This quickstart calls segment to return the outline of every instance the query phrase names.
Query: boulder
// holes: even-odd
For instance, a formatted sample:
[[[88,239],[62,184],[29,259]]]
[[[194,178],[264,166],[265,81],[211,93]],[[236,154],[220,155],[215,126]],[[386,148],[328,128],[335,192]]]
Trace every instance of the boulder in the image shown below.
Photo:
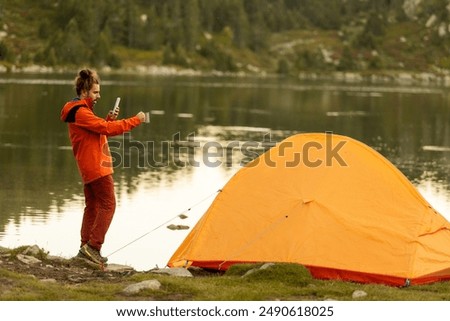
[[[27,255],[34,256],[38,256],[43,250],[36,245],[32,245],[34,246],[30,246],[22,252],[22,254]]]
[[[127,295],[131,295],[136,294],[145,289],[157,290],[161,287],[161,283],[157,280],[153,279],[151,280],[147,280],[127,286],[122,292],[123,294]]]

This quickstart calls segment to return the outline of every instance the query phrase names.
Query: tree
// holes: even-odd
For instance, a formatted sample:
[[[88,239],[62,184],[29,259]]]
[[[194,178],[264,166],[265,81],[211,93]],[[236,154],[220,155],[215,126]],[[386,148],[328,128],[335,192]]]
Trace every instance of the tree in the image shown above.
[[[361,33],[357,36],[355,44],[356,46],[365,48],[370,49],[376,49],[377,45],[377,37],[384,35],[385,31],[385,23],[383,17],[378,12],[372,11],[365,24],[364,28]]]
[[[341,26],[342,22],[341,10],[345,3],[344,1],[340,0],[297,0],[297,9],[300,14],[309,21],[311,25],[324,29],[337,29]]]
[[[138,26],[139,26],[138,17],[138,10],[136,6],[133,1],[127,1],[124,25],[125,27],[125,37],[126,43],[124,44],[130,47],[135,47],[137,42]]]
[[[345,46],[342,53],[337,69],[341,71],[348,71],[355,70],[357,66],[356,65],[354,57],[353,57],[350,49],[349,46]]]
[[[264,9],[267,4],[267,2],[263,0],[245,0],[244,3],[246,12],[249,18],[250,29],[249,34],[249,42],[248,44],[251,49],[256,52],[267,47],[268,31],[264,18]]]
[[[184,32],[182,22],[182,18],[181,3],[176,0],[167,0],[164,5],[165,13],[164,19],[165,39],[165,45],[170,47],[175,52],[178,46],[183,43],[183,38]]]
[[[4,41],[1,41],[0,44],[0,61],[2,61],[7,60],[8,56],[8,47]]]
[[[73,17],[67,25],[66,29],[62,32],[59,32],[55,38],[54,42],[50,43],[49,49],[54,48],[58,58],[57,62],[64,64],[72,64],[79,65],[88,61],[89,61],[89,52],[79,32],[78,22]]]
[[[111,47],[110,43],[110,39],[106,33],[105,32],[101,32],[91,54],[91,63],[95,66],[101,66],[106,65],[110,55]]]
[[[200,22],[200,27],[204,30],[208,32],[212,32],[214,31],[215,23],[217,17],[215,16],[216,8],[221,4],[218,2],[222,0],[198,0],[199,6],[200,18],[201,24]]]
[[[283,58],[278,61],[277,73],[283,75],[288,75],[290,71],[289,62],[284,58]]]
[[[147,50],[157,50],[162,46],[164,39],[162,24],[161,19],[158,15],[155,5],[148,8],[146,16],[147,17],[145,22],[143,22],[142,32],[142,36],[140,38],[140,48]]]
[[[198,41],[200,31],[199,18],[199,7],[198,0],[184,0],[182,9],[183,13],[184,39],[184,45],[188,51],[193,51]]]
[[[303,51],[297,54],[297,57],[295,63],[295,67],[299,70],[320,70],[324,69],[325,64],[323,60],[323,58],[321,54],[317,52],[313,52],[309,50],[303,50]]]
[[[375,36],[380,36],[384,35],[385,31],[385,22],[382,14],[377,12],[378,11],[372,11],[369,16],[365,25],[364,32],[364,33],[369,34],[369,33]]]
[[[233,18],[230,23],[231,28],[233,33],[233,43],[239,48],[246,48],[248,44],[249,38],[250,29],[249,22],[247,18],[247,15],[243,6],[238,3],[234,3],[235,10],[235,14]]]
[[[268,5],[266,10],[264,14],[266,24],[269,30],[273,32],[279,32],[297,27],[297,23],[299,20],[295,18],[296,12],[292,10],[288,10],[283,0],[272,0],[268,1]]]

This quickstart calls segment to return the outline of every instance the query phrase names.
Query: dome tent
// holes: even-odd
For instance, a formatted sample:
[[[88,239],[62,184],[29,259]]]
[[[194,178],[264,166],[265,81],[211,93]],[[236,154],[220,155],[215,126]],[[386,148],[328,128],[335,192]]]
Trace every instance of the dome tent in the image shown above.
[[[421,284],[450,279],[450,223],[429,204],[402,173],[382,155],[366,145],[351,138],[329,133],[306,133],[289,137],[238,171],[227,183],[208,209],[169,260],[168,267],[195,266],[212,269],[223,270],[236,263],[266,262],[282,262],[303,264],[315,278],[348,280],[366,283],[379,283],[393,285]]]

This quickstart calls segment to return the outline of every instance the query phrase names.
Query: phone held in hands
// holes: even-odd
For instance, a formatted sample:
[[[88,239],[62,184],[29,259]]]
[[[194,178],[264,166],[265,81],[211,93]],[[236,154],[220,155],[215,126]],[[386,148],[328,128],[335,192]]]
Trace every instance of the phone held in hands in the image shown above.
[[[113,110],[113,111],[114,116],[118,117],[117,116],[119,112],[119,108],[120,110],[119,106],[121,98],[119,97],[117,97],[115,103]]]

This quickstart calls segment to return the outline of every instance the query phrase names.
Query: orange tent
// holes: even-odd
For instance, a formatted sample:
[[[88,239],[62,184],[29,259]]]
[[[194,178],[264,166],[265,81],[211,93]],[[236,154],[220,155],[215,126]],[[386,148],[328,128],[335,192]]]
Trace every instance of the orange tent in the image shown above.
[[[265,262],[285,262],[303,264],[315,278],[349,280],[366,283],[380,283],[394,285],[420,284],[450,279],[450,223],[429,204],[401,172],[379,153],[362,143],[348,137],[326,133],[297,134],[286,139],[238,171],[229,181],[167,263],[169,267],[192,266],[223,270],[236,263]]]

